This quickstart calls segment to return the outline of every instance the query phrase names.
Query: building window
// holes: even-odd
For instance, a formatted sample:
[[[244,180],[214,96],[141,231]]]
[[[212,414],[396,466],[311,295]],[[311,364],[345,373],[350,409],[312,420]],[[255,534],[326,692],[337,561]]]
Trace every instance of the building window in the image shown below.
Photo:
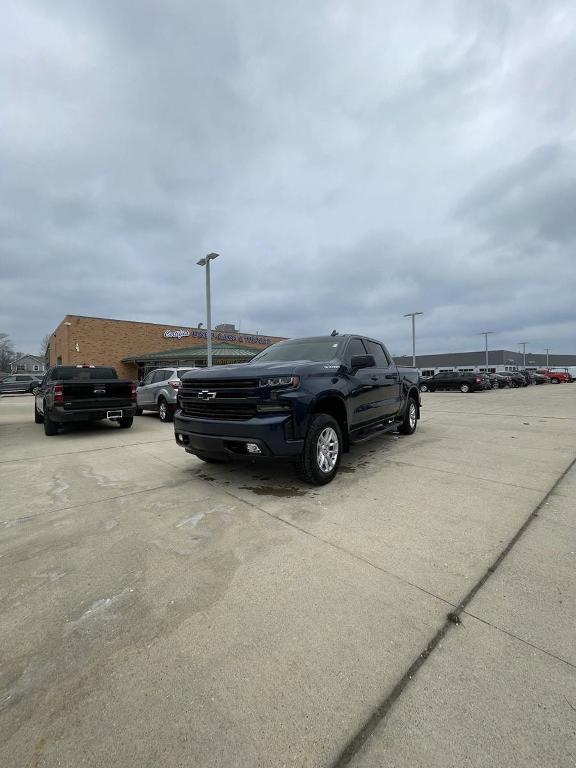
[[[33,367],[33,371],[38,371],[40,370],[40,366],[38,364],[34,364]]]

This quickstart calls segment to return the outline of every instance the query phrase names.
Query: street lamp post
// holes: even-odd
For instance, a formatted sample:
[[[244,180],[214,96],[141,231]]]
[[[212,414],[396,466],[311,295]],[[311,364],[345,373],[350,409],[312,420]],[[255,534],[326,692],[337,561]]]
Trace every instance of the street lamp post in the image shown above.
[[[207,318],[207,367],[212,367],[212,339],[211,316],[211,301],[210,278],[210,261],[213,260],[220,255],[216,253],[210,253],[204,258],[201,259],[196,263],[200,266],[205,267],[206,281],[206,296]]]
[[[523,367],[525,370],[526,364],[526,345],[530,342],[519,342],[519,345],[522,346],[523,350]]]
[[[413,367],[416,368],[416,356],[415,333],[415,316],[425,314],[422,312],[414,312],[412,313],[408,313],[403,316],[406,317],[411,317],[412,321],[412,351]]]
[[[486,373],[488,373],[488,361],[489,357],[488,352],[488,335],[495,333],[491,331],[483,331],[485,332],[480,332],[479,336],[480,335],[483,335],[485,338],[485,363]]]
[[[549,354],[551,350],[551,348],[545,348],[546,356],[546,368],[550,367],[549,366]]]

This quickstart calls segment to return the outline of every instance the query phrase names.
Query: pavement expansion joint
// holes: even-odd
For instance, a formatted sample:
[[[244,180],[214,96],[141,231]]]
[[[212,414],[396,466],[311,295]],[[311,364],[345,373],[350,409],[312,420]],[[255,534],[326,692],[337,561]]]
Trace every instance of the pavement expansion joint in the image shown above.
[[[144,441],[140,442],[119,444],[82,450],[67,451],[39,456],[27,457],[19,457],[8,459],[0,460],[0,464],[7,464],[25,461],[29,464],[34,461],[41,461],[50,459],[56,457],[71,455],[75,455],[100,452],[110,450],[117,450],[125,448],[135,447],[145,445],[159,444],[167,442],[173,443],[173,439],[159,439],[161,440]]]
[[[576,464],[576,458],[570,462],[501,551],[492,564],[471,588],[454,610],[447,614],[446,619],[429,642],[394,686],[374,708],[366,720],[344,746],[328,768],[343,768],[349,765],[353,759],[362,749],[365,743],[377,727],[386,717],[407,686],[413,681],[419,670],[449,631],[461,623],[461,617],[467,606],[507,556],[529,527],[538,514],[569,472]]]

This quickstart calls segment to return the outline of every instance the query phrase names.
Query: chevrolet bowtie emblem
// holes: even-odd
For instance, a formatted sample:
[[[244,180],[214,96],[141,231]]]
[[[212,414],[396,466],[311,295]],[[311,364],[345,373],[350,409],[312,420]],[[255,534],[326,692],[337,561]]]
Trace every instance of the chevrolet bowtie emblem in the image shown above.
[[[216,392],[211,392],[207,390],[203,390],[197,393],[197,395],[198,399],[207,400],[214,399],[216,396]]]

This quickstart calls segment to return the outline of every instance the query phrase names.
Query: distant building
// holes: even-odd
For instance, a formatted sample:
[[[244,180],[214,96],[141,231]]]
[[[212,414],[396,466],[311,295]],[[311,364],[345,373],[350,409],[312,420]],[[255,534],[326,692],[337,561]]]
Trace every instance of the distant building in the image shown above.
[[[23,355],[10,362],[11,373],[44,373],[46,369],[46,365],[43,358],[33,355]]]
[[[416,365],[422,376],[430,376],[442,371],[457,370],[475,372],[486,368],[486,355],[485,350],[471,352],[461,352],[421,355],[416,355]],[[488,350],[488,372],[494,372],[517,369],[523,367],[524,358],[522,353],[508,350]],[[566,354],[549,354],[548,359],[548,367],[553,368],[570,368],[576,366],[576,355]],[[546,367],[547,361],[546,354],[526,352],[526,368],[535,370]],[[394,358],[397,365],[412,366],[412,356],[400,356]]]

